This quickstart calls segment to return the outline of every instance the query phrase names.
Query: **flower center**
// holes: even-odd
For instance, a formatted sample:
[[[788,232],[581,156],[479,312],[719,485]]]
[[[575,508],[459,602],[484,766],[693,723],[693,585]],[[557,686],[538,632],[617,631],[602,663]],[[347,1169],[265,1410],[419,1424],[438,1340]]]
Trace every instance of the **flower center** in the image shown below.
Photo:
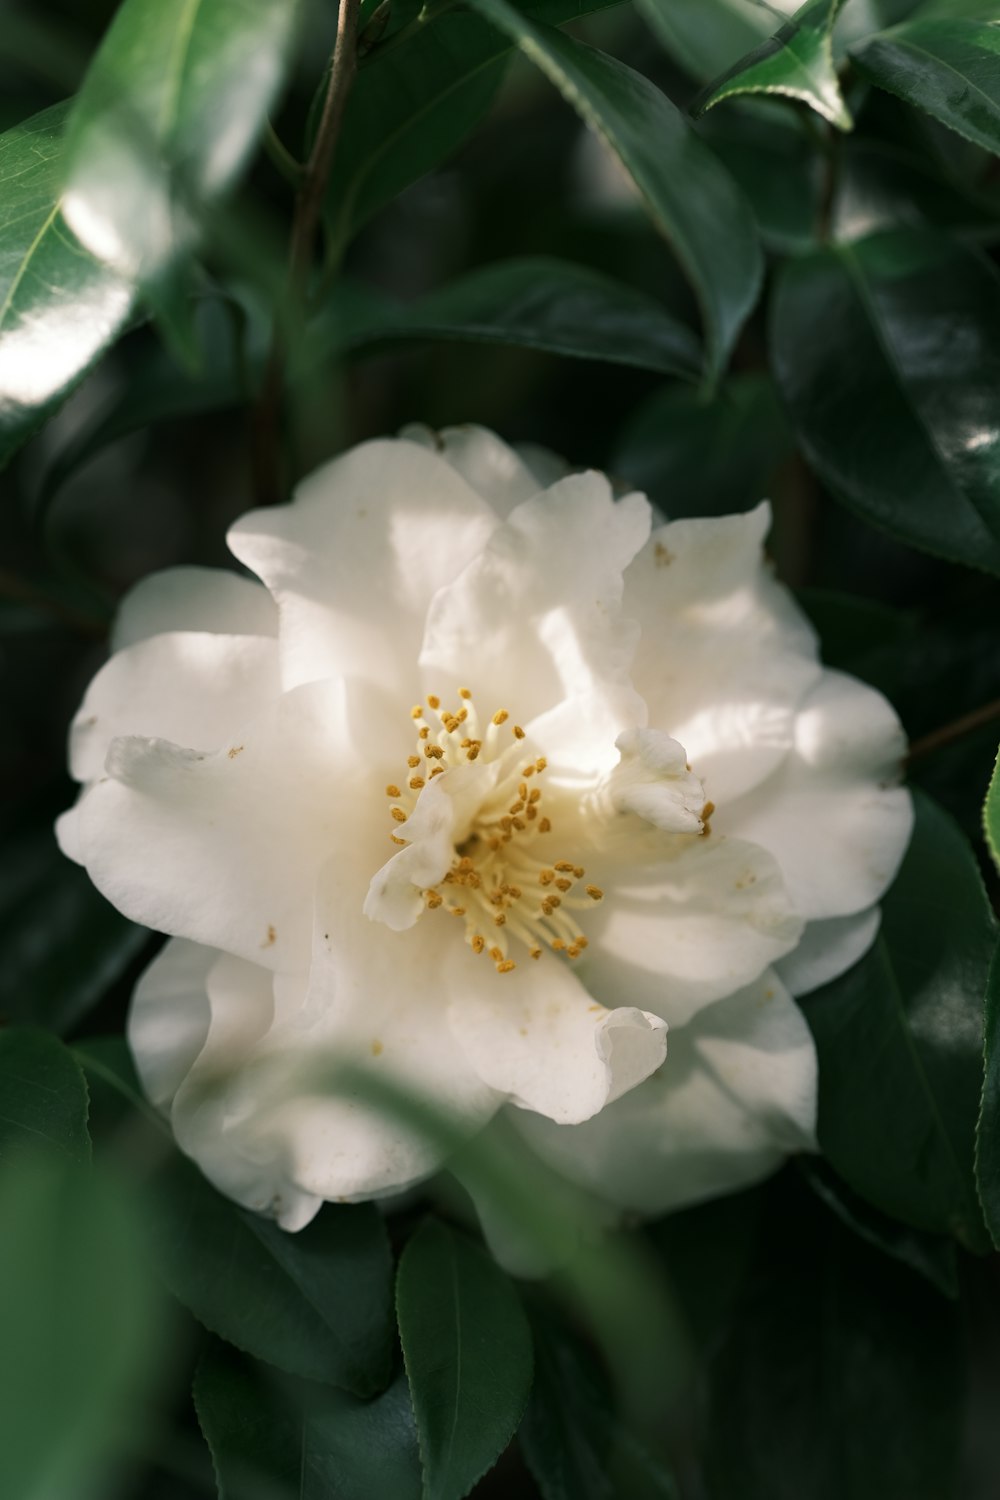
[[[551,858],[556,839],[552,816],[546,809],[545,756],[528,759],[523,743],[526,732],[501,707],[483,728],[469,689],[462,688],[456,710],[444,709],[434,694],[410,711],[416,730],[415,752],[408,757],[406,776],[384,789],[392,802],[390,813],[399,831],[389,833],[394,844],[406,847],[410,841],[401,833],[427,783],[449,770],[477,761],[493,770],[485,795],[454,830],[453,861],[441,880],[422,891],[425,910],[439,910],[463,920],[466,940],[475,953],[487,955],[501,975],[517,967],[509,955],[511,938],[519,940],[536,961],[546,946],[575,960],[588,944],[575,915],[603,898],[601,889],[585,882],[585,867],[568,858]]]

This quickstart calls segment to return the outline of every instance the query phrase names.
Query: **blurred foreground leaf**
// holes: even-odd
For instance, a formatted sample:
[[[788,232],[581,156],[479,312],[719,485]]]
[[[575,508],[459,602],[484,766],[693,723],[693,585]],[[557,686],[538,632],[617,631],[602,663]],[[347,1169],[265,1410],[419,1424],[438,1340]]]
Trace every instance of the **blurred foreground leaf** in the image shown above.
[[[833,24],[845,0],[809,0],[768,40],[762,43],[710,86],[694,105],[694,113],[701,113],[730,98],[746,94],[781,94],[805,103],[825,120],[843,130],[851,130],[853,123],[841,93],[834,62],[832,40]]]
[[[940,234],[915,229],[877,234],[855,244],[825,249],[785,265],[773,307],[772,338],[774,372],[808,458],[834,493],[864,517],[912,545],[969,565],[1000,573],[1000,421],[995,394],[1000,378],[1000,275],[985,258]]]
[[[0,469],[59,405],[124,325],[133,300],[127,284],[95,259],[78,240],[63,218],[61,195],[62,134],[68,106],[60,103],[0,135]]]
[[[806,998],[801,1005],[815,1037],[820,1060],[819,1142],[829,1162],[852,1189],[887,1214],[921,1230],[952,1234],[966,1247],[979,1252],[990,1248],[976,1191],[973,1159],[983,1051],[983,997],[997,930],[972,851],[947,815],[917,792],[915,833],[897,879],[883,900],[881,932],[866,957],[842,977]]]
[[[934,115],[942,123],[993,154],[1000,154],[1000,32],[995,5],[989,7],[990,19],[918,17],[864,42],[852,50],[852,59],[863,76],[917,108]]]
[[[142,1402],[163,1358],[158,1310],[136,1208],[117,1186],[101,1174],[40,1154],[19,1156],[0,1167],[0,1463],[3,1495],[11,1500],[75,1500],[110,1492],[101,1484],[117,1451],[135,1443]]]
[[[706,372],[714,380],[723,368],[742,325],[756,302],[764,268],[751,211],[730,177],[669,100],[649,80],[608,55],[585,46],[549,28],[537,26],[503,0],[471,0],[477,10],[513,38],[526,57],[537,65],[586,123],[611,148],[639,189],[650,217],[671,246],[698,299],[705,328]]]
[[[520,1421],[532,1382],[532,1339],[519,1299],[507,1277],[478,1246],[438,1221],[428,1219],[408,1243],[400,1260],[397,1287],[399,1328],[419,1433],[425,1475],[424,1500],[462,1500],[508,1445]]]
[[[194,1382],[194,1398],[199,1422],[213,1456],[221,1500],[376,1500],[421,1500],[421,1479],[416,1430],[405,1376],[401,1372],[385,1392],[367,1403],[331,1387],[282,1380],[274,1371],[263,1370],[222,1344],[213,1344],[200,1362]]]
[[[716,77],[765,40],[781,22],[778,14],[755,0],[637,0],[638,9],[667,50],[694,79],[704,82]]]
[[[90,1160],[90,1140],[88,1132],[88,1092],[83,1072],[70,1051],[56,1038],[41,1029],[18,1027],[0,1030],[0,1163],[8,1162],[26,1148],[37,1150],[43,1146],[79,1164]]]

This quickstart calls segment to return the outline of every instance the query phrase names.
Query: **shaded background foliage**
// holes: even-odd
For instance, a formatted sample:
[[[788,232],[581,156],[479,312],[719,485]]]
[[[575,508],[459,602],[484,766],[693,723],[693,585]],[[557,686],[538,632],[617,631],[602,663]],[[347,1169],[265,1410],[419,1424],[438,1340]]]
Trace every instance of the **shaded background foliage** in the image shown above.
[[[534,0],[363,4],[359,65],[322,198],[322,227],[303,283],[287,273],[336,30],[336,6],[280,0],[52,0],[4,6],[0,44],[0,646],[4,861],[0,887],[0,1483],[4,1496],[232,1497],[631,1497],[988,1500],[997,1490],[1000,966],[993,963],[1000,791],[982,808],[996,753],[1000,663],[1000,25],[987,0],[811,0],[793,15],[755,0]],[[552,1282],[514,1284],[485,1255],[463,1189],[445,1177],[399,1211],[330,1207],[294,1238],[223,1201],[182,1158],[140,1096],[120,1035],[131,984],[157,942],[115,914],[55,849],[50,822],[73,795],[64,770],[64,729],[103,652],[116,599],[143,574],[181,561],[224,565],[227,522],[346,445],[412,422],[477,421],[643,488],[669,516],[721,514],[773,497],[775,563],[820,630],[825,660],[878,686],[897,707],[911,740],[918,828],[873,952],[853,971],[803,1003],[821,1054],[820,1160],[793,1164],[764,1187],[607,1237]],[[504,1212],[545,1245],[564,1227],[509,1143],[465,1168],[486,1175]],[[191,25],[186,66],[174,77],[180,25]],[[96,209],[115,234],[91,239]]]

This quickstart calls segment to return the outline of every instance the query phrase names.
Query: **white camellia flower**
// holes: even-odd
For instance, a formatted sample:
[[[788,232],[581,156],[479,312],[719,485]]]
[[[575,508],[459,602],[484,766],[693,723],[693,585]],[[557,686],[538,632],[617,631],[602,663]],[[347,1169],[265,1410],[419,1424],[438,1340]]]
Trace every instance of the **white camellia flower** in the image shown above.
[[[540,1155],[609,1202],[653,1213],[760,1179],[790,1152],[815,1148],[816,1060],[808,1027],[792,998],[842,972],[866,950],[911,829],[910,797],[896,783],[904,741],[893,711],[877,692],[819,664],[814,633],[761,556],[770,511],[657,525],[644,496],[615,497],[601,473],[564,473],[548,454],[519,455],[483,429],[460,429],[363,444],[312,475],[289,506],[244,515],[230,531],[231,551],[258,579],[199,568],[175,568],[142,581],[121,606],[110,659],[93,681],[71,732],[71,766],[84,791],[58,827],[63,848],[127,916],[172,936],[136,988],[129,1037],[145,1087],[187,1151],[224,1192],[295,1230],[326,1200],[356,1200],[397,1192],[438,1168],[435,1148],[354,1092],[322,1087],[322,1058],[356,1060],[432,1100],[470,1133],[504,1107]]]

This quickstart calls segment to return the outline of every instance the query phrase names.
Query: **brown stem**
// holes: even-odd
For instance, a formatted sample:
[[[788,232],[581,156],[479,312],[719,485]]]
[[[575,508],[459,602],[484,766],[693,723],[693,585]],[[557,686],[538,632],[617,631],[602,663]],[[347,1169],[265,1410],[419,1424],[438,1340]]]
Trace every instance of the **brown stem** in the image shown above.
[[[1000,697],[911,743],[906,760],[908,764],[956,741],[995,720],[1000,720]]]
[[[357,65],[357,34],[360,0],[340,0],[337,29],[326,95],[312,150],[303,170],[295,204],[289,250],[289,303],[277,320],[261,390],[253,415],[253,459],[255,496],[259,505],[276,504],[285,498],[286,484],[281,455],[281,408],[289,335],[297,330],[302,320],[309,271],[312,264],[323,199],[346,106]]]

